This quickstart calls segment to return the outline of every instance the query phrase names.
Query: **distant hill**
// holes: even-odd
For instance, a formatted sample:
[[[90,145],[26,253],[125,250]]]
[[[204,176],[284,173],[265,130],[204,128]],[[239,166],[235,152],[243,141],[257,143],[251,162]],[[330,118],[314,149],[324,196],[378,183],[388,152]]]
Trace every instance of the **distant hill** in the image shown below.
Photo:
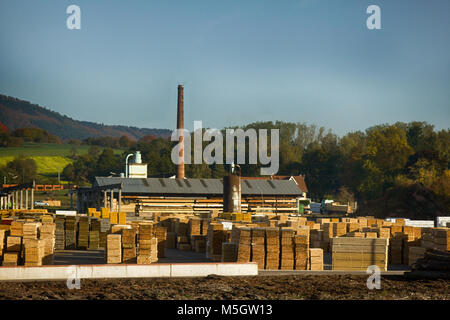
[[[105,136],[118,137],[125,135],[134,140],[150,134],[157,137],[170,137],[171,131],[167,129],[152,129],[132,127],[116,125],[104,125],[92,122],[84,121],[78,121],[30,102],[7,96],[0,94],[0,122],[6,126],[11,132],[17,128],[36,127],[46,130],[50,133],[64,140],[73,139],[78,139],[82,140],[91,137],[101,137]]]

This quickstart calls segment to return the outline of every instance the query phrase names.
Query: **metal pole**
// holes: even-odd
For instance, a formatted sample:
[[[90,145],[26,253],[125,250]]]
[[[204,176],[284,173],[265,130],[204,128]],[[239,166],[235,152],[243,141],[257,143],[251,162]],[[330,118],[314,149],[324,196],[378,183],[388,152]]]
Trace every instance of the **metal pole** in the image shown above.
[[[118,212],[122,211],[121,210],[121,205],[122,195],[122,191],[123,190],[119,189],[118,198]]]
[[[31,210],[35,209],[34,208],[34,188],[35,187],[31,188]]]
[[[113,192],[113,189],[111,189],[110,192],[110,211],[113,211],[113,194],[114,196]]]

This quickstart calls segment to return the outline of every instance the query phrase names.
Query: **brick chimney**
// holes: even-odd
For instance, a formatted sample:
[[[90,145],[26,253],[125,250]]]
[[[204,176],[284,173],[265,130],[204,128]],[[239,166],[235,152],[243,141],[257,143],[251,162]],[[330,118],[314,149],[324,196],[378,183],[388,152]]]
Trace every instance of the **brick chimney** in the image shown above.
[[[176,174],[176,178],[180,179],[184,179],[185,175],[184,158],[184,106],[184,86],[182,85],[178,85],[178,91],[177,114],[177,129],[181,129],[180,138],[179,137],[180,148],[180,152],[179,154],[181,158],[181,162],[177,167]]]

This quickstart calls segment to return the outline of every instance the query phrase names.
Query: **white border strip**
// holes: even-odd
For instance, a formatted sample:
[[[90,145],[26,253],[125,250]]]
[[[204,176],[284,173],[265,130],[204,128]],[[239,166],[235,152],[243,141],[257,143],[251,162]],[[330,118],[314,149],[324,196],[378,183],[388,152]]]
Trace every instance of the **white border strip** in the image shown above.
[[[89,279],[114,278],[138,278],[161,277],[201,277],[210,275],[231,276],[251,276],[258,275],[258,267],[257,263],[202,263],[186,264],[182,263],[172,264],[160,264],[156,263],[148,265],[125,264],[86,265],[27,267],[22,266],[14,267],[0,267],[0,281],[42,280],[65,280],[70,278]]]

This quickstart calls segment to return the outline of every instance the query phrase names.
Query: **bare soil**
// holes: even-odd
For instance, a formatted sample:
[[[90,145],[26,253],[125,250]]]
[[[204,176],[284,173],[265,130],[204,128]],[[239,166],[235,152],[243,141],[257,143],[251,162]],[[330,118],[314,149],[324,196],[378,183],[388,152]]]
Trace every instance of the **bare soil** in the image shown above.
[[[130,299],[149,300],[164,299],[188,300],[195,299],[215,300],[226,299],[255,299],[259,300],[268,299],[272,300],[297,299],[379,299],[386,300],[399,299],[450,300],[450,280],[437,279],[409,279],[399,276],[385,276],[381,278],[381,289],[369,290],[366,285],[367,277],[356,275],[302,275],[237,277],[223,277],[213,275],[202,278],[166,278],[130,279],[81,280],[81,289],[68,289],[66,281],[16,282],[0,282],[0,299],[40,300],[55,299],[75,299],[100,300],[118,299],[125,300]]]

